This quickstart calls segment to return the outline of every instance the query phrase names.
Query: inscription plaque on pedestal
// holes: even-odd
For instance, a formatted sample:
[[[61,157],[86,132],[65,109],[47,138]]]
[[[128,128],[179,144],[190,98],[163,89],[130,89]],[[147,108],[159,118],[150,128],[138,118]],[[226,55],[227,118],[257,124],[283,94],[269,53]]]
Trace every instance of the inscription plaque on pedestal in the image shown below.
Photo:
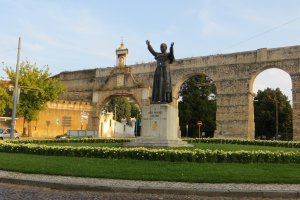
[[[170,105],[166,104],[151,104],[151,105],[143,108],[142,113],[142,125],[141,136],[136,138],[133,142],[127,143],[126,146],[133,146],[156,147],[174,147],[191,146],[186,142],[182,141],[178,136],[178,129],[179,131],[178,122],[178,113],[177,109]]]

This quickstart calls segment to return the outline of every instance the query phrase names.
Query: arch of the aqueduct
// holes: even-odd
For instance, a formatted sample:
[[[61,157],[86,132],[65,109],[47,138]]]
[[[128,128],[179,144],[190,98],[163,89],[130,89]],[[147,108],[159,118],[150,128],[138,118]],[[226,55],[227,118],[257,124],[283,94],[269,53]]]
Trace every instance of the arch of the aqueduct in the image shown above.
[[[215,132],[215,137],[225,137],[254,138],[254,118],[253,99],[254,95],[252,91],[253,82],[258,73],[269,68],[278,68],[283,70],[290,74],[292,80],[293,102],[293,131],[295,140],[300,140],[300,46],[289,47],[270,49],[260,49],[256,51],[252,51],[182,59],[178,60],[171,65],[171,70],[174,100],[173,105],[177,106],[177,99],[179,90],[182,83],[188,78],[197,74],[204,74],[208,76],[215,82],[217,89],[217,109],[216,118],[217,128]],[[83,101],[90,102],[94,107],[92,115],[95,119],[90,121],[90,128],[98,127],[97,118],[101,112],[101,108],[110,96],[122,95],[131,97],[136,100],[140,107],[150,104],[150,98],[153,75],[155,68],[155,63],[145,63],[125,67],[99,68],[95,69],[70,72],[64,72],[56,76],[67,86],[68,91],[61,99],[68,100]]]

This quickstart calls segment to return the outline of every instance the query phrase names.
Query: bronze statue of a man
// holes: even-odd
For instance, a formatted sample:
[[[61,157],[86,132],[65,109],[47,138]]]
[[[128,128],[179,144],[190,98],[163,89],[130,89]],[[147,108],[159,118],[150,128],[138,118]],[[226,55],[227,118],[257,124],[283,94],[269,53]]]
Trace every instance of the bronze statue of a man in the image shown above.
[[[172,102],[172,90],[171,79],[170,68],[169,64],[172,64],[175,59],[174,57],[173,48],[174,42],[172,42],[170,47],[170,51],[171,52],[167,53],[167,45],[163,42],[160,47],[161,53],[157,52],[156,53],[150,44],[150,41],[147,40],[146,43],[148,45],[148,49],[150,52],[155,58],[157,62],[157,66],[154,75],[152,93],[152,103],[168,103]]]

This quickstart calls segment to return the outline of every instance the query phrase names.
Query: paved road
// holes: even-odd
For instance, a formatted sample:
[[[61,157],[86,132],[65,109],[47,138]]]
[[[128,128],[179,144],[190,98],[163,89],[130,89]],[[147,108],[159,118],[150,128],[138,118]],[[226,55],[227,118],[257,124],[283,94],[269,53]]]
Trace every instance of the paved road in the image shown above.
[[[97,192],[73,191],[67,191],[44,188],[31,186],[17,185],[0,183],[0,199],[11,200],[19,199],[26,200],[66,200],[70,199],[79,200],[85,199],[102,200],[109,200],[107,199],[116,200],[125,200],[130,199],[134,200],[141,199],[147,199],[151,200],[158,199],[183,199],[178,197],[168,196],[163,196],[159,197],[158,195],[129,193],[119,193]]]
[[[39,187],[19,185],[8,184],[0,183],[0,199],[11,200],[19,199],[26,200],[41,200],[45,199],[50,200],[64,200],[69,199],[80,200],[84,199],[103,200],[137,200],[141,199],[154,200],[162,200],[160,199],[172,200],[191,199],[191,200],[200,198],[199,196],[175,195],[140,194],[136,193],[120,193],[98,192],[71,191],[65,191]]]
[[[257,199],[262,199],[262,198],[234,197],[213,197],[189,195],[181,195],[159,194],[154,194],[132,193],[123,193],[101,192],[92,192],[64,190],[50,189],[48,188],[31,186],[10,184],[4,183],[0,183],[0,199],[11,200],[78,200],[82,200],[86,199],[91,200],[149,200],[185,200],[183,199],[192,200],[200,199],[211,200],[223,200],[248,199],[252,200]],[[263,198],[264,199],[277,199],[275,198]]]

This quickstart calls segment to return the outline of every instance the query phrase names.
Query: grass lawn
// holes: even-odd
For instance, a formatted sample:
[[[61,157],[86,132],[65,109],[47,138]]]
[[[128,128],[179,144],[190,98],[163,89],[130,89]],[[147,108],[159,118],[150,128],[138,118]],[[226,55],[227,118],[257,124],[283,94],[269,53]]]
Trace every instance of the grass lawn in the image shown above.
[[[252,145],[248,145],[230,144],[223,144],[205,143],[197,143],[192,145],[194,145],[194,148],[206,149],[215,150],[234,151],[247,150],[245,151],[259,150],[278,151],[293,151],[300,152],[300,148],[296,148],[280,147],[264,146]]]
[[[190,149],[204,149],[217,150],[232,151],[249,150],[247,151],[255,150],[259,150],[278,151],[291,151],[300,152],[300,148],[294,148],[280,147],[264,146],[248,145],[228,144],[224,144],[204,143],[193,143],[194,147],[192,148],[187,148]],[[122,147],[123,143],[47,143],[44,145],[57,146],[81,146],[100,147],[106,146],[109,147]],[[181,149],[183,148],[178,148]]]
[[[120,179],[145,180],[173,181],[192,182],[221,183],[300,183],[300,164],[253,164],[221,163],[200,163],[178,162],[154,161],[124,160],[90,158],[86,158],[55,156],[45,156],[22,154],[4,153],[0,153],[0,170],[17,171],[27,173],[36,173],[74,176],[107,178]]]

